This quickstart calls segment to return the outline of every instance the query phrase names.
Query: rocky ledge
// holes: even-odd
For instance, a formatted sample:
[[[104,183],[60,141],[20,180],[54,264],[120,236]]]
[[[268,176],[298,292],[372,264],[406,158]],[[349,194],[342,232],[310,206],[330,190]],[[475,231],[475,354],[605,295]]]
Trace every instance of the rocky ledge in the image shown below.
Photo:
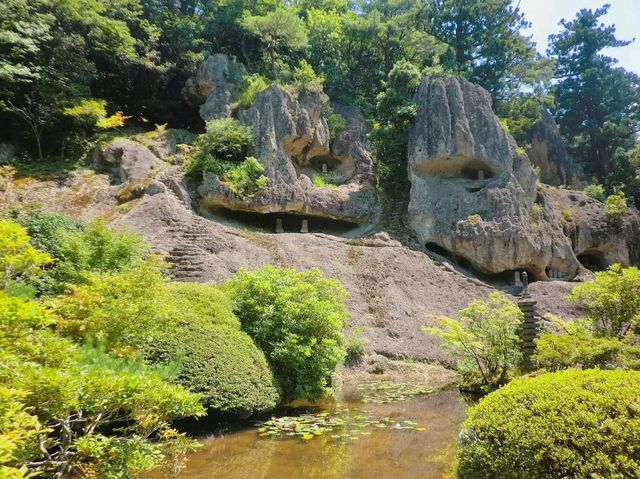
[[[272,86],[260,93],[251,107],[238,113],[238,120],[252,130],[256,146],[254,155],[264,168],[269,183],[263,192],[248,198],[237,197],[215,174],[205,174],[198,191],[204,210],[214,214],[240,212],[264,215],[281,215],[280,220],[290,221],[294,228],[306,229],[301,220],[306,220],[308,228],[314,229],[314,224],[330,229],[334,226],[326,222],[337,221],[343,230],[355,230],[360,234],[374,226],[380,212],[374,181],[373,163],[366,138],[367,129],[364,119],[357,108],[333,105],[333,110],[344,118],[345,127],[332,138],[324,114],[329,98],[322,93],[299,93],[276,86]],[[316,179],[321,179],[322,186],[314,186]]]

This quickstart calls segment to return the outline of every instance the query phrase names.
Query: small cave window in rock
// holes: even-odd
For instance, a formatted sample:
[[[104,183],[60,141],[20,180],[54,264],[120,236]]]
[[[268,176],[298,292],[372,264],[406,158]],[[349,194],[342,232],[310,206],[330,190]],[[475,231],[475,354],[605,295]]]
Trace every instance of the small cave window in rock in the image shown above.
[[[212,218],[235,227],[247,227],[267,233],[323,233],[338,236],[346,235],[360,225],[356,223],[312,216],[287,213],[264,213],[237,211],[225,208],[218,208],[211,210]]]

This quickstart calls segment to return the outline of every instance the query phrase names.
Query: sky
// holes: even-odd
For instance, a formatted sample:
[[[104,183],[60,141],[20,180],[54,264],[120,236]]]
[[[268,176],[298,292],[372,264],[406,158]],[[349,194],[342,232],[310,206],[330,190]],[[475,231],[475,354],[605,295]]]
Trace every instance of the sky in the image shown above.
[[[607,54],[619,60],[619,65],[640,75],[640,0],[520,0],[520,6],[528,21],[532,23],[532,27],[524,33],[532,36],[537,45],[539,51],[545,53],[547,45],[547,37],[551,34],[559,32],[562,28],[559,24],[561,19],[571,20],[579,10],[583,8],[596,9],[606,3],[611,5],[608,14],[601,19],[605,24],[616,24],[616,35],[618,39],[629,40],[635,37],[636,41],[627,46],[606,50]]]

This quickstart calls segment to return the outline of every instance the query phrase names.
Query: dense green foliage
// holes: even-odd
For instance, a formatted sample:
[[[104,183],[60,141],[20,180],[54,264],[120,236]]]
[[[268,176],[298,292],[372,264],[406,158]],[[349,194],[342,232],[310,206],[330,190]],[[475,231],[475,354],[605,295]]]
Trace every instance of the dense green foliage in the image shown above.
[[[0,290],[0,391],[8,403],[3,405],[0,433],[0,443],[4,452],[0,456],[0,464],[3,474],[18,469],[24,472],[43,472],[45,477],[63,477],[77,474],[81,471],[107,478],[132,478],[161,464],[176,465],[175,459],[193,447],[192,442],[168,426],[172,420],[186,416],[201,415],[203,410],[198,397],[166,382],[164,374],[138,363],[115,358],[96,348],[80,347],[53,330],[59,321],[56,316],[33,301],[11,296]],[[123,425],[116,435],[112,434],[114,425]]]
[[[638,421],[640,373],[634,372],[589,370],[585,371],[569,370],[560,372],[516,380],[485,398],[472,410],[462,428],[458,453],[457,477],[461,479],[519,479],[523,478],[554,479],[561,477],[582,478],[608,477],[613,478],[637,477],[640,473],[640,425]]]
[[[24,280],[28,281],[33,279],[41,274],[43,266],[50,263],[52,259],[47,253],[38,250],[31,245],[29,236],[25,230],[19,225],[9,220],[0,220],[0,288],[5,288],[13,281]]]
[[[493,292],[487,301],[474,300],[467,308],[460,310],[460,319],[440,318],[438,327],[424,327],[425,332],[442,340],[444,348],[455,354],[458,369],[468,385],[478,385],[485,390],[505,383],[517,369],[522,358],[518,331],[523,320],[523,314],[517,306],[503,294]]]
[[[200,175],[204,172],[210,172],[222,178],[227,171],[234,167],[236,163],[241,162],[246,158],[253,146],[254,140],[250,129],[231,117],[208,122],[206,132],[199,137],[196,145],[198,149],[191,162],[187,167],[187,171],[193,175]]]
[[[385,85],[385,89],[378,95],[376,103],[376,122],[371,136],[375,157],[378,161],[378,174],[383,183],[391,192],[396,193],[403,190],[407,193],[407,155],[409,131],[411,126],[417,115],[417,107],[414,101],[414,97],[420,84],[421,74],[416,66],[406,61],[402,61],[393,66]]]
[[[285,398],[300,398],[315,399],[325,396],[328,392],[329,379],[335,368],[345,355],[343,331],[349,316],[344,304],[348,293],[338,280],[324,278],[318,270],[304,272],[267,266],[254,272],[241,271],[225,287],[233,301],[233,310],[241,321],[242,329],[250,335],[264,352]]]
[[[248,157],[239,165],[237,165],[230,169],[224,174],[223,179],[232,193],[241,198],[251,197],[262,192],[266,187],[269,179],[263,174],[265,170],[261,163],[253,157]]]
[[[240,323],[233,313],[228,299],[216,287],[196,284],[175,284],[167,282],[154,264],[145,264],[118,274],[95,276],[90,284],[74,287],[69,295],[58,298],[52,303],[52,308],[61,318],[59,328],[77,340],[106,346],[110,352],[119,356],[143,357],[152,364],[178,364],[176,381],[190,390],[201,393],[205,405],[216,410],[247,413],[273,408],[278,403],[278,395],[263,354],[246,334],[240,331]]]
[[[213,286],[187,283],[171,283],[164,288],[157,320],[165,326],[154,335],[145,348],[145,358],[155,364],[170,364],[176,362],[180,365],[176,381],[192,391],[200,393],[206,406],[221,411],[248,414],[272,409],[279,403],[279,396],[270,370],[263,353],[259,350],[248,335],[240,330],[240,323],[233,313],[231,303],[219,289]]]
[[[608,197],[605,202],[605,211],[608,217],[615,220],[619,218],[628,211],[627,200],[624,193],[620,192],[620,193],[613,194]]]
[[[638,369],[640,365],[640,349],[635,345],[634,336],[628,336],[622,339],[610,337],[595,336],[592,322],[586,318],[565,323],[557,318],[553,318],[554,325],[560,334],[553,332],[544,332],[536,341],[536,349],[534,360],[538,367],[551,371],[573,368],[588,369],[592,368],[611,369]]]
[[[637,333],[640,323],[640,293],[640,270],[636,267],[623,268],[617,264],[612,266],[606,271],[596,273],[596,279],[579,285],[574,289],[568,299],[577,304],[586,307],[587,317],[591,320],[595,334],[601,337],[608,337],[621,339],[632,333]]]
[[[290,397],[316,398],[326,394],[329,377],[345,353],[342,333],[348,314],[343,304],[347,294],[338,281],[322,278],[318,272],[298,273],[292,270],[266,269],[256,274],[243,272],[226,287],[235,294],[233,303],[218,286],[170,282],[164,276],[164,266],[137,237],[113,232],[101,224],[87,224],[37,211],[18,217],[35,236],[32,241],[49,252],[35,248],[24,227],[10,220],[0,220],[0,263],[3,272],[0,305],[0,462],[2,477],[20,478],[39,471],[43,477],[70,477],[81,473],[94,477],[132,479],[157,466],[167,467],[166,477],[182,465],[184,456],[196,443],[169,426],[177,418],[202,415],[205,407],[222,412],[244,415],[271,410],[280,403],[282,390]],[[66,265],[78,266],[77,273],[64,276],[65,293],[40,303],[28,298],[50,270]],[[262,338],[264,353],[241,325]],[[233,312],[236,307],[245,313],[243,324]]]

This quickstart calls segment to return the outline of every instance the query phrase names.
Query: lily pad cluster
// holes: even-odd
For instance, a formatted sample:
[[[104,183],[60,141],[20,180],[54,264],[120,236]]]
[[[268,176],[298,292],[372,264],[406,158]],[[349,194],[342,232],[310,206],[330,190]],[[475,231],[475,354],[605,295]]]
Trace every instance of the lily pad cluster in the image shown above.
[[[370,435],[375,429],[410,430],[423,432],[427,429],[419,426],[416,422],[408,420],[399,420],[388,417],[381,418],[362,410],[355,409],[339,408],[334,414],[326,412],[302,414],[297,416],[290,416],[274,417],[258,424],[258,434],[262,437],[298,437],[304,440],[310,440],[320,436],[325,436],[334,440],[356,440],[362,437]]]
[[[360,392],[362,396],[362,402],[367,403],[382,404],[386,404],[398,402],[410,399],[416,396],[430,394],[434,391],[429,388],[419,385],[405,383],[385,381],[379,382],[368,382],[359,384],[357,388]]]

